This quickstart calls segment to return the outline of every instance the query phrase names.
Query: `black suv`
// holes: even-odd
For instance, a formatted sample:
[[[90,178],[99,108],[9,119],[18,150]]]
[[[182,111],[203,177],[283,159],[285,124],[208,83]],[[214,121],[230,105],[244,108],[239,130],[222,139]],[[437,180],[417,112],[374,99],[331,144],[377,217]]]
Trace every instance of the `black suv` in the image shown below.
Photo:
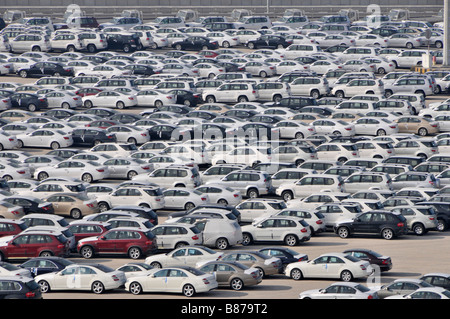
[[[306,106],[318,106],[317,100],[311,97],[285,97],[287,98],[283,98],[278,102],[272,104],[272,105],[268,104],[268,105],[276,107],[286,107],[290,109],[298,111],[299,110]]]
[[[137,48],[141,46],[140,41],[138,35],[134,34],[133,34],[108,33],[107,36],[108,50],[121,50],[126,53],[128,53],[137,50]]]
[[[400,235],[407,234],[408,231],[406,218],[400,214],[388,211],[376,210],[357,214],[356,217],[351,221],[338,224],[334,227],[334,232],[342,238],[347,238],[353,234],[357,233],[364,234],[380,234],[382,238],[389,240]]]
[[[0,276],[0,299],[42,299],[42,294],[39,285],[35,282],[33,278],[29,277],[15,276]]]

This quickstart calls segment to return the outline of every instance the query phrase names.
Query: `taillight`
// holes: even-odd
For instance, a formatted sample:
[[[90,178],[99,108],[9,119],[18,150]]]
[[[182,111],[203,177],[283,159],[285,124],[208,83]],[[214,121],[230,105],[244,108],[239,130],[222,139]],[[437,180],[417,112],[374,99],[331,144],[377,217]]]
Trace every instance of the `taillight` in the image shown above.
[[[362,270],[366,270],[366,267],[364,265],[360,265],[360,267]]]
[[[402,222],[399,222],[397,225],[397,227],[403,227],[406,225]]]
[[[20,170],[16,172],[19,174],[25,174],[25,171],[24,170]]]
[[[87,207],[92,208],[95,206],[91,203],[88,204],[86,204]]]
[[[322,220],[318,220],[317,219],[316,224],[320,225],[324,222]]]
[[[207,200],[206,197],[202,197],[201,199],[202,201],[206,201]]]
[[[35,297],[35,293],[33,292],[28,292],[25,294],[26,298],[31,298]]]
[[[192,238],[192,240],[197,240],[200,238],[196,235],[195,234]]]
[[[104,169],[97,169],[98,172],[104,172]]]
[[[20,215],[20,212],[18,211],[12,211],[11,213],[14,215]]]
[[[202,280],[205,285],[208,285],[209,283],[209,281],[205,278],[202,279]]]
[[[62,137],[66,140],[69,140],[69,137],[66,136]]]
[[[301,231],[302,233],[306,233],[307,231],[307,229],[306,228],[302,228]]]
[[[369,295],[367,299],[373,299],[373,296],[371,295]]]
[[[234,194],[232,195],[236,198],[239,197],[239,194]]]
[[[112,278],[114,281],[119,281],[119,278],[115,275],[113,275]]]

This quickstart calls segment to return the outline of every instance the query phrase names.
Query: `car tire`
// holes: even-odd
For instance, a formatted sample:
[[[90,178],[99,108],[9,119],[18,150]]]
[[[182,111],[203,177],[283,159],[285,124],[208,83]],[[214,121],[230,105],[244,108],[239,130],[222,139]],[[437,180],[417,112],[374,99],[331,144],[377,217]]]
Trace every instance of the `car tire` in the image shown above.
[[[297,268],[295,268],[291,270],[290,274],[289,274],[291,278],[295,280],[299,280],[303,279],[303,275],[301,270]]]
[[[93,44],[89,44],[87,47],[87,51],[90,53],[95,53],[97,50],[96,46]]]
[[[345,98],[345,95],[343,91],[340,90],[336,92],[335,95],[337,98]]]
[[[27,78],[28,76],[28,72],[26,70],[23,70],[19,71],[19,76],[23,78]]]
[[[137,140],[135,138],[131,137],[129,139],[128,137],[127,143],[136,145],[137,144]]]
[[[159,100],[157,100],[154,102],[154,106],[157,108],[159,108],[163,106],[163,102]]]
[[[298,240],[297,236],[293,235],[294,234],[290,234],[285,236],[284,241],[287,246],[296,246],[298,244]]]
[[[386,228],[381,231],[381,235],[383,239],[390,240],[394,238],[394,234],[393,230],[389,228]]]
[[[50,292],[51,289],[49,284],[48,282],[44,280],[40,280],[39,282],[38,280],[38,283],[40,287],[41,293],[45,293]]]
[[[102,282],[98,281],[94,281],[96,282],[93,282],[91,287],[91,291],[96,294],[102,294],[105,290],[105,288]]]
[[[106,211],[110,209],[109,203],[108,205],[106,202],[100,202],[99,201],[98,206],[100,210],[100,212]]]
[[[128,251],[128,255],[130,258],[135,260],[141,258],[142,254],[142,252],[140,248],[136,247],[131,247]]]
[[[84,107],[87,108],[92,108],[93,106],[93,105],[92,101],[88,100],[87,99],[84,103]]]
[[[184,208],[187,212],[188,211],[192,209],[195,208],[195,204],[191,203],[193,202],[189,202],[185,204]]]
[[[227,41],[223,41],[222,46],[224,48],[229,48],[230,47],[230,43]]]
[[[236,291],[242,290],[244,286],[244,285],[243,281],[239,278],[235,278],[231,280],[230,284],[230,288]]]
[[[253,239],[251,235],[248,233],[243,233],[242,245],[245,246],[247,246],[253,243]]]
[[[424,235],[426,233],[426,229],[423,224],[419,223],[415,224],[412,228],[412,229],[415,235],[420,236]]]
[[[52,252],[48,251],[43,251],[39,253],[39,257],[50,257],[54,255]]]
[[[440,41],[436,41],[435,44],[436,48],[441,49],[439,48],[443,48],[443,43]]]
[[[440,232],[446,231],[448,227],[448,225],[446,221],[442,219],[438,219],[438,223],[437,230]]]
[[[50,144],[50,148],[54,150],[55,150],[60,148],[60,144],[57,142],[53,142]]]
[[[247,96],[239,96],[237,102],[239,103],[248,102],[248,100]]]
[[[378,70],[378,74],[385,74],[386,72],[387,71],[383,68],[381,66]]]
[[[88,259],[92,258],[94,255],[94,251],[92,247],[88,246],[85,246],[80,249],[80,254],[81,254],[83,258]]]
[[[247,197],[250,198],[256,198],[260,195],[259,194],[258,190],[254,188],[250,188],[247,192]]]
[[[216,103],[216,100],[214,96],[210,95],[211,96],[207,96],[205,100],[206,103]]]
[[[345,239],[349,237],[350,236],[350,232],[348,228],[346,227],[340,227],[337,229],[337,233],[339,237]]]
[[[259,76],[262,78],[266,78],[267,76],[267,72],[263,71],[260,71]]]
[[[420,128],[418,131],[418,135],[420,136],[424,136],[428,135],[428,132],[426,128]]]
[[[123,46],[123,52],[128,53],[132,50],[131,49],[130,45],[126,44]]]
[[[125,105],[123,101],[120,101],[116,102],[116,107],[119,109],[124,109],[125,107]]]
[[[247,44],[247,47],[250,49],[255,49],[256,48],[254,43],[250,42]]]
[[[182,291],[184,296],[187,297],[191,297],[195,295],[195,289],[193,285],[189,284],[185,284],[183,287]]]
[[[75,208],[70,211],[70,215],[72,219],[81,219],[83,217],[82,214],[81,210],[76,208]]]
[[[216,248],[222,250],[226,250],[229,246],[228,240],[226,238],[220,237],[222,238],[217,239],[215,245]]]
[[[132,293],[134,295],[138,295],[142,293],[142,285],[137,282],[131,282],[129,288],[130,293]]]
[[[409,50],[413,49],[414,47],[412,43],[411,42],[407,42],[409,43],[406,43],[406,48]]]
[[[23,141],[22,140],[18,140],[17,143],[18,143],[18,147],[19,149],[24,147]]]
[[[224,199],[219,199],[217,202],[218,204],[226,206],[228,205],[228,202]]]
[[[348,270],[343,270],[340,275],[340,279],[345,282],[349,282],[353,280],[353,274]]]
[[[37,109],[36,105],[32,103],[27,106],[28,111],[33,112],[35,112]]]
[[[81,180],[84,182],[88,183],[92,183],[93,181],[93,176],[89,173],[85,173],[81,176]]]
[[[320,92],[317,90],[312,90],[310,94],[311,97],[315,99],[319,99],[320,97]]]
[[[33,48],[32,46],[32,51],[35,52],[41,52],[41,48],[38,46],[34,46]]]
[[[286,202],[288,202],[288,201],[293,199],[294,197],[292,191],[283,191],[281,195],[282,199]]]
[[[70,104],[66,102],[64,102],[63,104],[62,102],[61,108],[66,109],[70,109]]]
[[[74,46],[73,45],[69,45],[67,48],[67,51],[70,52],[75,52],[76,50]]]
[[[127,178],[128,180],[132,180],[134,176],[138,175],[137,172],[133,171],[129,171],[127,174]]]
[[[48,178],[49,177],[48,173],[44,172],[40,172],[37,177],[38,181],[42,181]]]
[[[383,129],[379,129],[376,133],[377,136],[384,136],[386,135],[386,131]]]

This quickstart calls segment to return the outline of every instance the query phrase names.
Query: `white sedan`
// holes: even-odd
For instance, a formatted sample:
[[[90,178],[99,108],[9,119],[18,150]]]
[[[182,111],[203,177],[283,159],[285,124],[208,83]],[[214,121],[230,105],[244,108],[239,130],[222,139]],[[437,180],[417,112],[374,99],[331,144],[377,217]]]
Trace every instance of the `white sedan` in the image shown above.
[[[6,132],[0,132],[0,151],[10,149],[15,149],[19,148],[19,144],[16,136],[10,134],[5,131]]]
[[[36,168],[34,175],[39,181],[45,180],[50,177],[57,177],[62,176],[78,178],[85,182],[89,183],[107,178],[109,177],[108,169],[106,165],[100,165],[99,163],[91,161],[65,160],[53,166],[41,167]]]
[[[39,129],[29,133],[21,134],[16,135],[18,142],[19,148],[26,147],[42,147],[56,149],[73,146],[73,140],[71,134],[58,130]]]
[[[365,286],[358,283],[348,282],[338,282],[332,284],[326,288],[309,290],[299,293],[299,299],[378,299],[377,295],[375,291]]]
[[[353,122],[355,130],[355,134],[360,135],[370,135],[374,136],[383,135],[388,135],[397,134],[399,129],[398,128],[398,124],[394,122],[388,120],[384,118],[362,117]]]
[[[220,47],[228,48],[231,47],[236,46],[240,44],[239,39],[237,36],[233,36],[225,32],[210,32],[205,35],[213,41],[217,41]]]
[[[198,69],[198,76],[203,77],[214,78],[216,75],[226,73],[226,69],[225,68],[218,65],[216,65],[212,63],[199,63],[194,66]]]
[[[172,209],[189,210],[198,206],[210,203],[208,195],[202,193],[198,191],[181,188],[171,188],[173,189],[168,189],[163,192],[164,197],[165,201],[165,209]]]
[[[345,122],[341,120],[323,119],[314,120],[310,125],[314,127],[317,134],[335,135],[348,136],[355,136],[355,128],[354,124]]]
[[[298,280],[306,278],[322,278],[339,279],[348,282],[360,278],[366,278],[372,273],[373,269],[369,262],[361,260],[352,256],[341,253],[328,253],[311,260],[291,263],[286,266],[285,275],[295,280]]]
[[[75,264],[68,266],[64,269],[58,272],[55,272],[39,275],[35,277],[35,281],[39,284],[43,293],[59,290],[84,290],[91,291],[96,294],[100,294],[108,290],[116,289],[124,285],[126,281],[125,273],[112,269],[107,266],[99,264],[83,264],[81,265]]]
[[[0,262],[0,276],[19,276],[32,277],[30,270],[23,268],[17,267],[17,266],[7,262],[2,261],[4,262]]]
[[[138,127],[129,125],[122,124],[120,125],[114,125],[107,128],[106,131],[115,135],[118,142],[135,144],[136,145],[140,145],[150,141],[150,136],[147,130],[143,128]]]
[[[108,107],[121,109],[129,107],[137,106],[137,99],[135,94],[131,94],[114,91],[102,91],[95,95],[91,95],[85,96],[82,99],[84,107],[88,108],[97,107]]]
[[[194,268],[178,268],[153,269],[151,275],[133,277],[125,283],[125,289],[135,295],[145,292],[163,292],[180,293],[189,298],[197,293],[207,292],[218,287],[218,283],[213,274],[206,274]]]
[[[215,203],[225,205],[236,206],[241,202],[242,198],[240,192],[233,189],[229,187],[225,187],[221,185],[207,184],[209,185],[202,185],[196,188],[196,190],[204,194],[207,194],[211,203]]]
[[[137,93],[136,97],[137,101],[137,105],[141,107],[154,107],[158,108],[164,105],[171,104],[175,103],[176,101],[175,95],[154,89],[148,89],[146,90],[142,90]]]
[[[157,254],[150,256],[145,259],[145,263],[155,268],[177,267],[180,266],[196,267],[196,264],[210,261],[214,261],[220,259],[225,253],[215,251],[207,247],[203,246],[196,246],[185,246],[175,249],[168,253]]]
[[[82,98],[79,96],[71,92],[58,91],[55,91],[45,94],[45,98],[47,99],[48,103],[48,108],[58,108],[71,109],[75,108],[82,107]]]
[[[314,127],[306,124],[300,121],[289,120],[281,121],[274,125],[279,129],[280,134],[280,138],[287,139],[301,139],[306,138],[312,135],[316,132]]]

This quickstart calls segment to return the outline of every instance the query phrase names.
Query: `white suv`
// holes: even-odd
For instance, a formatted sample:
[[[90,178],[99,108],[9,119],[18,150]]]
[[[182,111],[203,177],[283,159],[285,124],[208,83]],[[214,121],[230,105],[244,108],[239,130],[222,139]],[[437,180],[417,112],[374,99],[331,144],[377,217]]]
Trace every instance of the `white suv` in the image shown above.
[[[94,53],[100,50],[103,50],[107,48],[108,44],[107,45],[107,40],[105,34],[98,32],[90,32],[86,31],[79,34],[79,37],[82,42],[83,46],[86,48],[89,53]]]
[[[406,218],[408,227],[411,230],[417,235],[422,235],[426,234],[430,230],[436,230],[438,225],[438,221],[436,213],[431,206],[424,206],[406,206],[396,207],[392,209],[393,212],[397,212],[401,214]]]
[[[234,22],[235,28],[238,29],[252,29],[254,30],[267,29],[272,27],[272,23],[269,17],[267,16],[246,16],[241,19],[237,22]]]
[[[269,194],[272,190],[272,186],[271,179],[269,174],[265,172],[261,172],[253,170],[241,170],[237,171],[234,171],[228,174],[215,184],[217,184],[225,186],[230,187],[240,192],[242,196],[245,196],[251,198],[255,198],[261,195],[265,195]]]
[[[79,34],[73,33],[60,33],[62,34],[58,34],[52,38],[51,37],[50,43],[52,50],[59,50],[71,52],[83,50],[85,48]]]
[[[343,163],[350,159],[359,157],[359,153],[358,149],[355,144],[345,143],[324,143],[316,148],[317,159],[322,160],[337,161]]]
[[[311,237],[311,231],[307,222],[300,218],[287,216],[274,216],[265,218],[251,225],[246,225],[242,227],[243,239],[242,245],[246,246],[258,241],[268,241],[283,242],[289,246],[294,246],[301,242],[308,241]]]
[[[330,88],[328,82],[326,78],[312,77],[299,77],[293,81],[289,84],[291,89],[291,95],[305,95],[310,96],[317,99],[321,97],[330,93]]]
[[[259,95],[255,85],[250,83],[236,83],[225,83],[216,88],[212,90],[207,90],[203,91],[202,96],[203,100],[207,103],[226,102],[241,102],[256,101],[259,99]]]
[[[40,51],[47,52],[51,50],[51,46],[49,37],[45,35],[33,34],[21,34],[9,41],[11,48],[11,52],[21,52],[36,51]]]
[[[288,201],[294,198],[299,198],[305,197],[309,195],[314,192],[324,191],[339,192],[344,192],[343,179],[341,176],[328,175],[322,174],[308,174],[298,181],[293,183],[282,184],[278,187],[276,191],[276,195],[281,196],[283,200]]]
[[[158,249],[172,249],[177,248],[188,245],[201,245],[203,242],[203,238],[202,233],[197,227],[193,225],[177,224],[161,224],[163,225],[158,225],[152,228],[151,232],[156,236],[157,240]]]
[[[154,183],[160,186],[165,188],[178,187],[185,187],[194,188],[201,185],[201,179],[199,174],[196,168],[187,166],[179,165],[169,165],[169,166],[162,168],[157,169],[148,174],[140,174],[133,177],[133,181],[143,181]]]
[[[351,97],[355,95],[364,94],[376,94],[385,95],[384,83],[380,80],[366,79],[354,79],[343,85],[335,85],[330,93],[334,95],[339,98]]]
[[[250,223],[266,214],[273,215],[278,212],[288,207],[284,201],[275,199],[270,199],[250,198],[237,205],[236,208],[240,213],[241,222],[250,222]]]

